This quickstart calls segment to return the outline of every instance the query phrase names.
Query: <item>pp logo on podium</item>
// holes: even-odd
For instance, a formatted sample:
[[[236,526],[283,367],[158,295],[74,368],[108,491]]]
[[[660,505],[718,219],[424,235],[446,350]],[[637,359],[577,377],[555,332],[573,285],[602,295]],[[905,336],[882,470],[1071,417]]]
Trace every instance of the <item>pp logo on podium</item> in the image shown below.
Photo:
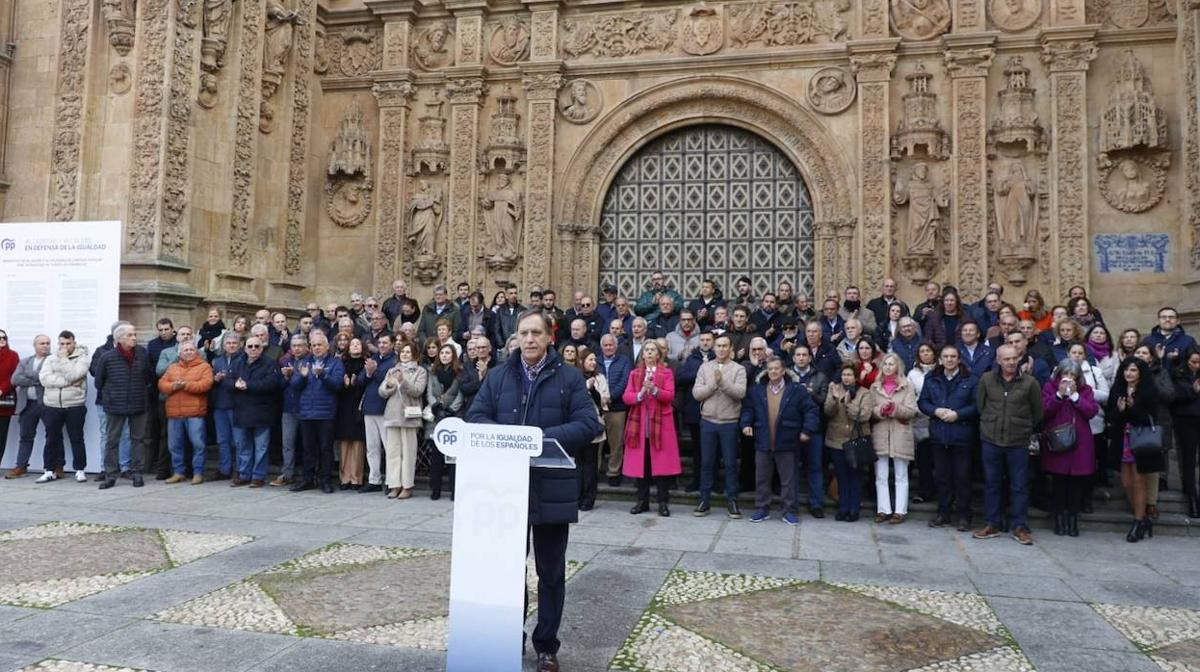
[[[449,447],[455,445],[458,441],[458,433],[449,429],[444,428],[438,430],[435,435],[435,440],[436,444]]]

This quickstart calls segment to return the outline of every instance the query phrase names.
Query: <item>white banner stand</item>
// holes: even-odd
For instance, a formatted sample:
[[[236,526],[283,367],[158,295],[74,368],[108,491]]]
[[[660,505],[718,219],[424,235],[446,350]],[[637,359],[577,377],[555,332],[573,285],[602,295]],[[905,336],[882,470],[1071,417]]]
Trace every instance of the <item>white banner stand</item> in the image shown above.
[[[457,463],[450,579],[448,672],[519,672],[522,667],[529,474],[530,460],[542,453],[543,433],[540,427],[467,423],[458,418],[449,418],[437,424],[433,436],[438,449]]]

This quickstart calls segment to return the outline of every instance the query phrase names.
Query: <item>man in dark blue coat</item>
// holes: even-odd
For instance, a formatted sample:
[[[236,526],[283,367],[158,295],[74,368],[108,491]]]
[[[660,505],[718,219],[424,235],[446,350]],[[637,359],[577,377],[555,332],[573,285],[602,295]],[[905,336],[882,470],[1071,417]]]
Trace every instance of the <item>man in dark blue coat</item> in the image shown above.
[[[540,426],[546,439],[555,439],[572,457],[603,429],[580,370],[564,363],[550,347],[553,320],[543,311],[531,311],[518,318],[519,352],[485,378],[467,414],[467,422]],[[570,524],[578,521],[578,472],[574,469],[532,469],[530,476],[529,509],[528,515],[538,581],[538,620],[531,639],[538,656],[537,672],[559,672],[557,654],[560,644],[557,636],[565,600],[565,557]]]
[[[930,443],[934,458],[934,471],[938,493],[938,514],[929,524],[932,528],[949,525],[952,506],[956,509],[959,531],[970,530],[971,516],[971,456],[977,439],[975,426],[979,415],[976,404],[976,389],[979,379],[966,367],[961,365],[958,346],[944,345],[939,358],[939,365],[926,375],[918,403],[919,411],[930,418]]]
[[[340,361],[330,353],[328,340],[320,333],[312,333],[310,337],[311,354],[298,363],[297,372],[292,375],[289,385],[300,389],[299,404],[304,477],[291,487],[290,491],[297,492],[312,489],[319,486],[324,493],[332,494],[334,428],[337,404],[337,395],[344,383],[344,369]]]
[[[620,485],[624,443],[624,431],[628,410],[623,400],[623,394],[634,366],[631,357],[620,349],[617,339],[611,334],[606,334],[600,338],[600,352],[599,361],[608,384],[610,395],[609,411],[604,418],[609,455],[606,470],[609,486],[615,487]]]
[[[267,457],[271,429],[279,417],[279,392],[283,385],[283,378],[276,362],[264,356],[265,342],[257,336],[250,336],[245,345],[246,356],[238,360],[234,383],[234,424],[241,437],[237,444],[238,460],[237,474],[231,482],[234,487],[249,484],[252,488],[263,487],[268,466]]]
[[[143,454],[140,449],[144,442],[147,419],[148,402],[147,387],[154,379],[154,369],[144,348],[138,345],[136,330],[132,324],[119,325],[114,332],[114,348],[102,355],[94,373],[97,387],[105,390],[105,411],[107,418],[104,459],[105,479],[98,488],[105,489],[113,487],[119,474],[118,447],[123,429],[128,426],[132,445],[130,473],[134,487],[143,487]]]

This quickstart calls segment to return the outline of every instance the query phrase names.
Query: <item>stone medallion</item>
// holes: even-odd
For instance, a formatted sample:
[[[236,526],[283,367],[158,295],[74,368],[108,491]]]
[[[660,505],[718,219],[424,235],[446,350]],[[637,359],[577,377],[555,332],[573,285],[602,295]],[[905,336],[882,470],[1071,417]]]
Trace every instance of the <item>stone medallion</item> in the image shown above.
[[[596,85],[587,79],[575,79],[565,85],[560,92],[558,98],[558,110],[561,116],[568,122],[579,124],[585,124],[596,118],[603,106],[602,96],[600,91]]]
[[[890,19],[894,31],[904,39],[916,41],[928,40],[942,34],[949,28],[952,14],[948,0],[890,0]]]
[[[0,533],[0,566],[5,568],[0,584],[0,604],[48,608],[64,604],[227,549],[251,541],[252,537],[60,522],[50,523]]]
[[[681,47],[686,53],[697,55],[705,55],[713,53],[721,49],[724,41],[723,24],[722,18],[718,10],[702,3],[688,11],[683,21]]]
[[[1139,156],[1125,156],[1115,160],[1102,161],[1099,170],[1098,187],[1107,204],[1120,211],[1133,214],[1148,211],[1160,202],[1165,194],[1167,177],[1166,170],[1169,164],[1169,155],[1163,154],[1155,157]]]
[[[447,649],[450,555],[444,551],[335,543],[229,586],[156,614],[153,618],[167,622],[299,636],[311,636],[400,647],[442,650]],[[527,579],[529,605],[536,605],[536,575],[530,558]],[[582,567],[582,563],[567,562],[568,580]]]
[[[899,672],[903,670],[965,671],[970,670],[1008,671],[1033,670],[981,596],[891,587],[865,586],[674,570],[610,666],[618,670],[689,672],[737,671],[854,672]]]
[[[1028,29],[1040,19],[1042,8],[1042,0],[990,0],[988,7],[993,23],[1002,30],[1009,32],[1017,32]]]
[[[838,67],[829,67],[819,70],[810,80],[807,89],[808,100],[815,111],[828,115],[837,114],[846,110],[852,103],[855,97],[857,88],[855,78],[846,69]]]
[[[1191,672],[1200,669],[1200,611],[1178,608],[1144,607],[1108,604],[1092,604],[1093,609],[1167,672]]]

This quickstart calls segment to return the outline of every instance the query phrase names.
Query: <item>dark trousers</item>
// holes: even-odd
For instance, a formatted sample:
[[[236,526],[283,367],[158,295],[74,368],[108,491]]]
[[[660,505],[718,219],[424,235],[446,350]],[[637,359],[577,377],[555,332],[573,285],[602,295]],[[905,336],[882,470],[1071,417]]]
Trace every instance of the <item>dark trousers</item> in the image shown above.
[[[829,450],[834,467],[838,489],[838,510],[842,513],[858,513],[861,507],[863,480],[862,470],[851,468],[847,462],[844,450],[840,449]]]
[[[931,440],[918,441],[915,447],[916,465],[918,473],[917,492],[923,499],[932,500],[937,496],[935,469],[936,469]]]
[[[443,474],[448,475],[449,489],[452,493],[455,489],[455,465],[446,463],[445,456],[434,445],[430,444],[429,449],[430,460],[429,471],[430,484],[431,492],[440,495],[442,490]]]
[[[171,472],[171,455],[169,447],[168,425],[165,413],[165,401],[159,400],[157,393],[153,394],[146,414],[147,419],[144,466],[148,472],[155,472],[168,477]]]
[[[949,519],[952,511],[956,514],[957,519],[970,521],[972,517],[971,506],[971,448],[967,446],[952,446],[929,441],[928,447],[933,463],[933,474],[936,478],[938,514]],[[924,475],[924,467],[920,472]]]
[[[801,453],[794,455],[792,477],[794,497],[790,503],[792,511],[798,512],[800,508],[800,484],[805,480],[801,478],[803,470],[808,486],[808,503],[810,510],[823,508],[825,499],[823,454],[824,442],[824,434],[819,432],[812,435],[808,443],[800,443]]]
[[[722,460],[725,476],[725,493],[728,498],[735,499],[738,493],[738,471],[737,462],[738,440],[738,422],[718,423],[701,420],[702,461],[700,483],[700,499],[708,502],[716,474],[716,460],[718,451]]]
[[[1078,514],[1082,507],[1085,493],[1091,480],[1091,475],[1074,476],[1068,475],[1050,474],[1050,509],[1052,513],[1067,513]]]
[[[131,461],[129,471],[134,474],[141,473],[143,469],[143,453],[139,448],[143,445],[147,421],[147,413],[143,412],[135,415],[123,415],[108,413],[107,418],[104,458],[104,467],[108,480],[116,479],[119,474],[119,445],[122,432],[128,426],[132,450],[130,457]]]
[[[560,646],[558,636],[565,600],[565,584],[566,552],[569,534],[569,524],[530,525],[536,572],[538,577],[538,599],[537,622],[532,634],[533,647],[537,653],[557,654]],[[526,607],[528,600],[528,591],[526,591]]]
[[[692,473],[688,487],[689,491],[694,491],[699,490],[702,464],[702,457],[700,427],[699,423],[692,423],[686,425],[690,439],[690,452],[692,464]]]
[[[27,468],[32,452],[36,436],[37,427],[40,422],[44,427],[43,414],[43,405],[40,400],[28,400],[18,418],[20,433],[18,453],[15,466],[22,468]],[[0,459],[4,450],[0,449]]]
[[[655,485],[656,492],[656,501],[662,504],[669,503],[669,487],[670,477],[664,476],[654,476],[651,467],[651,451],[648,438],[643,448],[644,459],[643,470],[643,478],[637,479],[637,497],[639,502],[648,502],[651,482]]]
[[[78,406],[69,408],[59,408],[47,407],[43,408],[42,415],[46,433],[46,441],[43,452],[43,469],[48,471],[65,469],[65,454],[63,441],[64,427],[71,444],[74,470],[86,470],[86,450],[84,436],[84,423],[86,415],[86,406]]]
[[[739,492],[756,490],[755,461],[755,454],[756,450],[753,437],[744,437],[740,432],[736,432],[739,448],[738,480]],[[731,424],[737,425],[737,422]]]
[[[578,468],[580,472],[578,506],[593,505],[597,496],[598,464],[599,451],[604,443],[588,443],[578,451]]]
[[[308,483],[323,483],[332,478],[334,459],[334,427],[335,423],[334,419],[320,420],[301,419],[301,438],[304,457],[303,462],[304,481]]]
[[[769,510],[773,495],[772,488],[773,477],[778,474],[781,487],[781,505],[784,510],[797,513],[795,490],[797,486],[793,479],[795,472],[796,456],[793,452],[765,451],[755,451],[756,486],[755,491],[755,508]]]
[[[9,430],[12,416],[4,415],[6,416],[0,416],[0,460],[2,460],[6,448],[8,431]]]
[[[1180,466],[1182,487],[1185,496],[1191,499],[1196,499],[1200,494],[1197,490],[1197,463],[1200,452],[1200,418],[1181,416],[1175,419],[1174,427],[1176,438],[1177,454]]]
[[[1011,528],[1027,528],[1026,520],[1029,503],[1029,467],[1030,461],[1027,445],[1007,447],[984,441],[982,446],[983,466],[985,481],[985,510],[986,522],[997,528],[1001,527],[1004,505],[1003,476],[1008,475],[1009,519]]]

